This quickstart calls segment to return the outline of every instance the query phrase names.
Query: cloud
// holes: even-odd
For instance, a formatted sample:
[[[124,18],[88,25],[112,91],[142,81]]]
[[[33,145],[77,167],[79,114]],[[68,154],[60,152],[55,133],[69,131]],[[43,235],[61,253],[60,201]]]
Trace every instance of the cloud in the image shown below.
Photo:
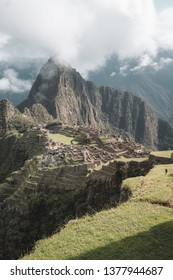
[[[6,46],[10,39],[10,36],[1,32],[0,33],[0,60],[4,60],[8,59],[9,55],[8,52],[5,51],[4,47]]]
[[[125,66],[121,66],[119,71],[120,75],[125,76],[127,75],[127,73],[129,65],[123,65]]]
[[[173,5],[172,8],[168,8],[158,15],[158,23],[156,36],[157,38],[157,42],[160,48],[165,49],[173,49],[173,38],[172,34],[173,26]]]
[[[4,47],[7,43],[10,38],[9,36],[0,32],[0,48]]]
[[[8,91],[12,93],[20,93],[31,90],[30,89],[32,84],[31,81],[27,80],[22,80],[18,78],[18,73],[12,69],[7,69],[9,70],[5,70],[3,74],[3,78],[1,79],[0,80],[0,91]]]
[[[160,64],[161,68],[162,68],[167,65],[173,63],[173,59],[168,57],[169,58],[161,58],[160,60]]]
[[[113,72],[110,74],[110,77],[114,77],[116,74],[117,73]]]
[[[173,38],[172,34],[173,26],[173,7],[160,12],[155,9],[153,0],[128,0],[124,1],[114,0],[50,0],[0,0],[0,7],[1,12],[0,23],[0,31],[12,38],[6,42],[6,48],[12,56],[18,55],[25,56],[54,55],[59,60],[63,62],[69,63],[83,73],[85,73],[89,70],[93,70],[104,63],[107,57],[116,52],[121,59],[129,57],[140,56],[146,53],[149,55],[155,56],[160,48],[165,49],[173,49]]]
[[[168,57],[166,58],[162,57],[158,59],[156,56],[156,58],[148,55],[149,54],[145,54],[140,57],[138,62],[136,66],[130,69],[131,72],[138,72],[145,69],[145,68],[149,67],[157,71],[172,63],[173,63],[173,59]]]

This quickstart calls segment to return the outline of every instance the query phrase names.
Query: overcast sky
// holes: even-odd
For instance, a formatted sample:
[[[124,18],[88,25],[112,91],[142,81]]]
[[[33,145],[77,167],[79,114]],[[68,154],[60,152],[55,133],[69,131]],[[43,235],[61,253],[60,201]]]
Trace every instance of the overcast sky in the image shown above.
[[[69,63],[83,73],[95,69],[100,65],[104,64],[105,59],[113,53],[118,54],[120,58],[140,56],[145,56],[154,57],[157,53],[159,49],[173,49],[173,0],[68,0],[0,0],[0,60],[6,60],[18,57],[39,57],[43,56],[48,57],[54,55],[62,62]]]

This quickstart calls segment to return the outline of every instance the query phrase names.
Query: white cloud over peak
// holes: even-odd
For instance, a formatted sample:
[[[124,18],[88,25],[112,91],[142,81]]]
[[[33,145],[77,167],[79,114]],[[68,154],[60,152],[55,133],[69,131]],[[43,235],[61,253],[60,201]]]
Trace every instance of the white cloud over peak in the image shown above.
[[[125,76],[127,75],[127,73],[129,65],[125,64],[127,65],[121,66],[119,71],[120,75]]]
[[[3,78],[1,79],[0,80],[0,91],[8,91],[12,93],[20,93],[31,90],[30,89],[32,84],[31,81],[27,80],[22,80],[18,77],[18,73],[15,70],[11,69],[7,69],[9,70],[5,70],[3,74]]]
[[[116,74],[117,73],[113,72],[110,74],[110,77],[114,77]]]
[[[3,47],[11,51],[13,55],[20,55],[24,54],[33,55],[41,53],[47,55],[56,55],[59,60],[69,63],[80,71],[84,73],[95,68],[104,63],[107,57],[114,53],[118,54],[121,59],[129,57],[142,56],[144,53],[154,57],[159,49],[173,49],[173,38],[172,34],[173,26],[173,7],[160,12],[155,9],[153,0],[128,0],[124,1],[114,0],[41,0],[0,0],[0,8],[1,12],[0,23],[0,31],[12,38],[10,41],[4,41]],[[0,45],[3,40],[0,33]],[[12,39],[17,43],[12,45]]]
[[[137,72],[143,70],[148,67],[149,67],[157,71],[161,69],[162,69],[169,64],[173,63],[173,59],[168,57],[166,58],[162,57],[159,59],[153,57],[148,55],[149,54],[145,54],[140,57],[138,62],[136,66],[130,69],[131,72]]]

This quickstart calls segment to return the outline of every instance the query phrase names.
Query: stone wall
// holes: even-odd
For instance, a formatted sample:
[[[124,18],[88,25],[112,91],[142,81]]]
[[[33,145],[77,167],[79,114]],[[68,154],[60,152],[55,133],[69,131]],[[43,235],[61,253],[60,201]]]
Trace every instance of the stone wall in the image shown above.
[[[9,101],[4,99],[0,101],[0,137],[4,135],[6,133],[8,121],[14,114],[15,112],[15,108],[11,105]]]
[[[173,164],[173,158],[160,157],[152,155],[150,155],[149,158],[149,160],[154,162],[156,164]]]

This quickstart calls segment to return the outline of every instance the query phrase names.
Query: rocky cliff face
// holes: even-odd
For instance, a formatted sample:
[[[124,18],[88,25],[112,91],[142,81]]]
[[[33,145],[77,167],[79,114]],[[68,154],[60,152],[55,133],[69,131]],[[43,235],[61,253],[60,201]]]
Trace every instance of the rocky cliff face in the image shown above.
[[[81,124],[90,125],[94,127],[107,128],[114,132],[122,129],[138,142],[142,143],[147,146],[154,147],[158,146],[158,137],[157,133],[158,127],[158,121],[155,115],[141,98],[137,97],[130,93],[118,90],[108,87],[96,87],[92,82],[86,82],[76,70],[65,66],[55,64],[53,60],[49,59],[47,63],[43,66],[34,84],[28,97],[24,102],[20,104],[18,108],[23,111],[25,107],[29,108],[36,103],[40,103],[45,106],[49,113],[64,123],[72,124]]]
[[[36,80],[26,101],[25,101],[18,106],[19,109],[22,110],[26,107],[30,108],[34,103],[40,103],[45,106],[49,113],[60,120],[64,123],[73,124],[77,123],[91,125],[97,125],[96,120],[94,113],[94,109],[88,94],[88,88],[87,84],[80,74],[73,69],[68,67],[57,65],[50,59],[43,67],[40,72]]]
[[[159,65],[157,71],[151,64],[145,67],[140,68],[138,62],[139,64],[139,59],[130,59],[122,61],[118,59],[118,56],[114,55],[109,58],[106,62],[104,66],[96,70],[89,73],[89,79],[99,86],[108,86],[116,88],[120,88],[134,93],[136,96],[143,97],[160,118],[169,121],[173,122],[173,109],[172,111],[173,103],[173,81],[172,77],[173,67],[173,63],[169,63],[161,66],[161,61],[172,61],[173,57],[173,51],[160,51],[154,59],[155,65]]]
[[[45,107],[40,104],[34,104],[30,109],[26,108],[23,113],[20,113],[18,109],[13,106],[8,100],[5,99],[0,101],[0,137],[4,136],[9,130],[16,130],[20,132],[24,132],[29,128],[37,124],[45,124],[52,121],[53,120],[52,116],[50,116]]]
[[[152,148],[160,146],[160,142],[164,143],[163,148],[171,148],[170,144],[163,140],[163,134],[160,129],[160,123],[155,115],[146,103],[140,98],[135,96],[131,93],[114,89],[109,87],[97,87],[91,82],[86,82],[76,70],[65,66],[55,64],[53,60],[49,59],[47,63],[42,68],[35,82],[27,99],[17,107],[22,111],[26,107],[31,108],[32,105],[36,103],[41,103],[53,117],[57,118],[64,123],[72,124],[84,124],[99,128],[109,128],[112,132],[124,131],[134,140],[147,146]],[[169,131],[173,137],[173,131],[170,126]],[[163,127],[166,123],[162,124]]]

